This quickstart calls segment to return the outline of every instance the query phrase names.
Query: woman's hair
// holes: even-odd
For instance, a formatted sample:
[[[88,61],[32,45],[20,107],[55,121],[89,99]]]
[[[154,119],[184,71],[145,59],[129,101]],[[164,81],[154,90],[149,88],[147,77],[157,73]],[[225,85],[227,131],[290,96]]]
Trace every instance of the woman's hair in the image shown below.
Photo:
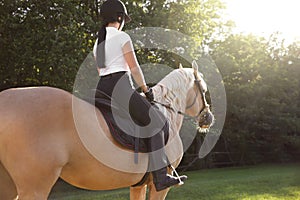
[[[124,18],[124,14],[122,13],[118,13],[113,17],[106,19],[101,20],[103,21],[101,27],[98,32],[98,44],[96,53],[97,53],[96,57],[97,63],[97,67],[101,68],[105,68],[105,63],[104,65],[105,59],[105,49],[106,31],[106,26],[110,23],[119,22],[120,24],[123,22]]]
[[[106,28],[107,24],[105,23],[103,23],[99,31],[98,32],[98,41],[96,53],[96,59],[97,67],[100,68],[105,68],[105,63],[104,65],[105,59],[105,46],[106,32]]]

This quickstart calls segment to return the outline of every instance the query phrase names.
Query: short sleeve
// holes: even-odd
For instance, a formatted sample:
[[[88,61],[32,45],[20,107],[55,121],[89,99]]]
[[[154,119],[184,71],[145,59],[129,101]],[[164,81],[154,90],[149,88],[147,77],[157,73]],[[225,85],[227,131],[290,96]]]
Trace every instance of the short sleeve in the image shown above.
[[[130,46],[131,46],[133,50],[133,46],[132,41],[130,37],[127,33],[123,32],[122,33],[122,34],[120,38],[121,39],[120,43],[121,41],[121,47],[122,47],[128,42],[130,42]]]
[[[97,52],[98,40],[97,38],[93,48],[93,55],[96,59]]]

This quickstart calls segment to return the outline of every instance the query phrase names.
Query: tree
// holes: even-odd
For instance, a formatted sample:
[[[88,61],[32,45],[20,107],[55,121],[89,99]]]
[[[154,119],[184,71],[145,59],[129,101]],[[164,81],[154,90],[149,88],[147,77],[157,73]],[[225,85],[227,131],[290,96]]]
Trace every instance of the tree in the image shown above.
[[[80,1],[66,1],[62,0],[48,1],[39,1],[33,0],[31,1],[15,1],[9,2],[5,1],[0,4],[1,14],[1,38],[0,42],[1,50],[0,56],[1,60],[0,66],[1,74],[1,89],[17,86],[32,85],[50,85],[59,87],[70,90],[73,80],[79,65],[83,60],[92,43],[91,34],[95,30],[93,29],[94,23],[90,15],[88,15],[89,9]]]
[[[63,0],[39,1],[35,0],[23,1],[19,0],[15,1],[10,1],[0,0],[0,7],[1,14],[0,19],[0,69],[1,75],[0,90],[11,87],[31,85],[50,85],[62,88],[71,91],[74,79],[80,65],[91,50],[95,39],[95,34],[100,25],[99,10],[102,1],[96,0],[71,1]],[[219,12],[223,7],[219,0],[215,0],[207,1],[203,0],[185,1],[181,0],[176,2],[163,0],[153,1],[138,0],[140,1],[124,1],[134,21],[126,26],[127,30],[139,27],[159,27],[171,29],[179,31],[192,37],[198,42],[193,48],[197,49],[201,42],[210,39],[216,30],[221,28],[224,24],[221,19]],[[155,62],[163,63],[175,68],[179,61],[185,62],[181,57],[166,51],[160,51],[156,49],[143,49],[137,52],[140,63]]]
[[[275,34],[268,39],[261,38],[251,35],[232,35],[225,40],[218,43],[212,43],[213,49],[211,53],[224,78],[228,101],[228,111],[224,131],[225,136],[229,139],[231,151],[245,153],[244,162],[275,161],[291,160],[295,158],[295,152],[299,152],[299,149],[294,146],[299,143],[299,125],[300,120],[299,115],[299,97],[299,78],[300,73],[299,56],[299,45],[293,44],[287,48],[283,45],[283,41]],[[292,148],[294,152],[286,149]]]

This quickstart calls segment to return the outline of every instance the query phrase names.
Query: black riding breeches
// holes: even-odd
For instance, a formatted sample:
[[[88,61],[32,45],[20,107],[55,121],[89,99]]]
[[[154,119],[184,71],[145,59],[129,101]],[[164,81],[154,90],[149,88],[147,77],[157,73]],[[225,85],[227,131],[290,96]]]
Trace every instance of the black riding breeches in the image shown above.
[[[150,109],[153,107],[147,99],[139,94],[135,89],[133,89],[129,75],[127,72],[119,72],[100,77],[100,79],[97,86],[97,90],[99,90],[105,93],[113,99],[112,105],[120,106],[129,112],[131,117],[135,123],[139,126],[144,127],[149,127],[149,137],[153,136],[157,133],[162,131],[161,130],[165,125],[167,121],[162,113],[156,109]],[[149,115],[149,110],[151,114]],[[156,133],[153,132],[156,131]]]

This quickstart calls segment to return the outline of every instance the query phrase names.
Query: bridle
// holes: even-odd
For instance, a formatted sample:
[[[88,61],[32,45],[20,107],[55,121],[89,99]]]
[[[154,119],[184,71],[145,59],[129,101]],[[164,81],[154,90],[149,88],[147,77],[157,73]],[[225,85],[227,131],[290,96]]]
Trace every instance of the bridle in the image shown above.
[[[163,106],[166,108],[178,113],[178,114],[182,115],[187,118],[190,119],[197,120],[199,117],[205,110],[205,109],[209,107],[209,106],[205,98],[205,91],[204,93],[203,89],[200,84],[201,80],[198,79],[195,73],[194,74],[194,78],[195,78],[194,82],[197,88],[195,97],[193,101],[190,105],[186,106],[186,110],[187,109],[191,108],[195,104],[198,97],[199,93],[201,94],[201,98],[203,103],[203,106],[197,114],[196,116],[191,116],[187,114],[184,112],[175,110],[174,108],[169,105],[161,103],[161,102],[154,101],[154,102]]]
[[[202,109],[200,109],[200,110],[196,116],[192,118],[197,118],[203,113],[205,109],[209,107],[209,106],[206,100],[205,96],[205,92],[200,84],[201,80],[198,79],[195,73],[194,75],[195,79],[194,82],[198,90],[196,91],[196,95],[191,105],[187,106],[186,109],[188,109],[192,107],[195,103],[197,98],[198,98],[199,93],[201,94],[201,98],[203,105]]]

